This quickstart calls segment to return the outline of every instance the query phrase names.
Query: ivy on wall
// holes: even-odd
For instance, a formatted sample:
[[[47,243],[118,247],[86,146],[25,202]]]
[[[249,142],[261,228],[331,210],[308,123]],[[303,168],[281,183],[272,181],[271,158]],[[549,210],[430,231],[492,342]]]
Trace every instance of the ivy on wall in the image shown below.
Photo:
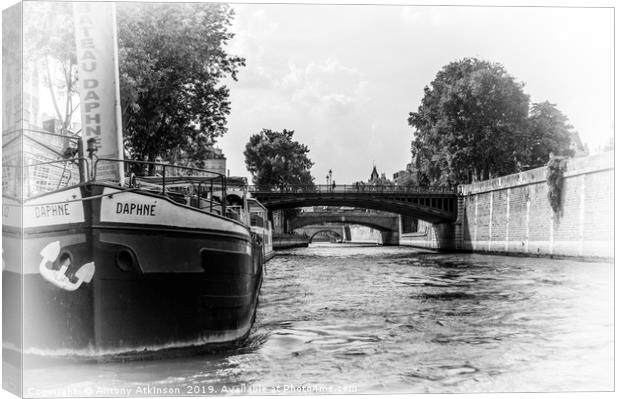
[[[566,159],[562,157],[555,157],[551,156],[547,166],[547,172],[548,196],[549,202],[555,214],[561,210],[561,197],[563,185],[563,175],[566,168]]]

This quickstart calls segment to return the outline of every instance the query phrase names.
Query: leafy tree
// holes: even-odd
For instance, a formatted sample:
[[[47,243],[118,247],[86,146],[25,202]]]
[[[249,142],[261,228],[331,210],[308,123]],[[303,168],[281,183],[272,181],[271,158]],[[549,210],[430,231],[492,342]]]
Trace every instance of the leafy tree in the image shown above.
[[[228,31],[234,13],[228,5],[216,3],[206,4],[117,3],[121,101],[125,144],[131,158],[153,161],[160,157],[166,160],[185,161],[186,164],[201,166],[216,139],[226,132],[226,117],[230,112],[229,89],[219,82],[228,76],[236,80],[238,68],[245,65],[245,59],[226,53],[225,46],[234,35]]]
[[[574,156],[574,151],[571,147],[571,142],[575,133],[570,131],[573,127],[568,123],[568,118],[557,109],[555,104],[545,102],[533,104],[530,111],[530,115],[528,119],[528,131],[527,140],[528,144],[524,156],[524,163],[529,169],[546,165],[549,161],[549,154],[565,156]]]
[[[314,185],[313,178],[310,173],[313,162],[306,156],[309,151],[307,146],[293,140],[294,131],[285,129],[281,132],[264,129],[259,133],[251,136],[244,152],[246,167],[252,175],[253,183],[262,189],[285,188],[294,185]]]
[[[74,104],[78,91],[77,83],[78,79],[76,45],[75,47],[72,7],[71,3],[53,2],[24,2],[24,15],[29,16],[24,21],[24,41],[25,75],[31,78],[35,78],[35,71],[30,66],[36,66],[43,74],[43,82],[49,90],[56,118],[62,122],[61,130],[65,134],[80,103]]]
[[[417,130],[412,146],[412,152],[422,176],[421,180],[428,180],[429,184],[448,185],[484,179],[517,171],[518,156],[523,150],[529,104],[529,97],[523,93],[523,84],[515,81],[500,64],[492,63],[474,58],[467,58],[446,65],[440,70],[431,84],[424,89],[424,96],[417,112],[410,113],[408,123]]]

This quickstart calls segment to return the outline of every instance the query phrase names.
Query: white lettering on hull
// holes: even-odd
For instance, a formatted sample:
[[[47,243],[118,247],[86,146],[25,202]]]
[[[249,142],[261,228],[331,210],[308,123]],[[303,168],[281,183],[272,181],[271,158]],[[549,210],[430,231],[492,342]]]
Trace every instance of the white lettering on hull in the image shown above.
[[[51,226],[55,225],[80,223],[84,222],[84,213],[80,190],[77,188],[47,195],[25,202],[23,208],[23,227],[26,228]],[[19,218],[20,211],[19,206],[7,204],[3,206],[3,225],[15,227],[20,227]]]
[[[101,222],[107,222],[133,224],[144,224],[186,228],[216,230],[249,236],[248,230],[241,225],[228,220],[175,203],[170,200],[152,197],[131,192],[125,192],[111,188],[105,188],[103,194],[101,205],[100,218]]]
[[[151,216],[156,216],[155,209],[156,211],[156,204],[144,204],[138,203],[120,202],[116,202],[116,213],[126,215]]]
[[[36,206],[34,207],[35,217],[37,218],[55,216],[70,216],[70,212],[69,203],[65,203],[61,204],[57,204]]]

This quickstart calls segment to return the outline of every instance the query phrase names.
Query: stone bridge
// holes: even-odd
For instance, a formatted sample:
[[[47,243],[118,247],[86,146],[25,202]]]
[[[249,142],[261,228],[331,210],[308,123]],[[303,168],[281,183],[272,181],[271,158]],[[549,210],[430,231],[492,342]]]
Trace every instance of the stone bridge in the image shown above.
[[[319,225],[339,223],[337,224],[349,225],[353,224],[366,226],[380,231],[382,236],[383,245],[398,245],[400,233],[400,216],[395,214],[371,212],[365,212],[357,210],[353,211],[347,211],[342,210],[335,212],[331,211],[323,212],[304,212],[292,218],[288,219],[290,230],[297,230],[305,226],[320,227]]]
[[[350,240],[351,235],[347,228],[349,226],[339,225],[328,225],[303,226],[295,229],[295,233],[300,234],[304,234],[308,236],[311,243],[313,239],[317,234],[323,232],[330,232],[332,233],[344,241]]]
[[[291,186],[279,189],[265,190],[250,185],[249,189],[253,196],[266,207],[271,210],[312,206],[345,206],[378,210],[402,215],[406,215],[433,223],[452,222],[456,220],[457,214],[457,195],[454,189],[435,187],[397,186],[345,185],[330,186],[326,185],[318,185],[314,186]]]

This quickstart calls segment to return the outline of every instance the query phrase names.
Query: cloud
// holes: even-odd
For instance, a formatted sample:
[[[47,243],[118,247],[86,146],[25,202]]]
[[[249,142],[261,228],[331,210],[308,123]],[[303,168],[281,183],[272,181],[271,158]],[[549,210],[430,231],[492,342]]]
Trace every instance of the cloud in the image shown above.
[[[300,68],[289,60],[289,71],[281,80],[277,86],[287,94],[293,102],[308,106],[319,107],[330,115],[341,115],[350,112],[360,104],[368,100],[366,89],[368,84],[360,70],[342,65],[336,58],[329,58],[323,61],[311,62]]]
[[[271,88],[275,79],[272,73],[265,65],[268,65],[264,43],[270,43],[278,34],[279,24],[269,21],[269,18],[264,9],[261,8],[252,12],[244,12],[245,10],[236,9],[236,16],[233,20],[231,31],[235,32],[235,36],[231,41],[229,45],[230,53],[242,56],[246,59],[246,67],[240,69],[239,76],[240,87],[253,88]]]

